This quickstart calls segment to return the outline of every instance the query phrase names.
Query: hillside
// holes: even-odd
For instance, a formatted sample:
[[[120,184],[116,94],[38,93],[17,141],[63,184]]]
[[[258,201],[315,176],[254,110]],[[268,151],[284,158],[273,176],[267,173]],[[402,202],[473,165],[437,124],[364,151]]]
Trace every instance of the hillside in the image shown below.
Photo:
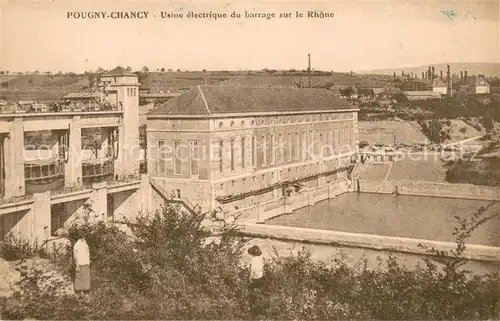
[[[275,87],[292,87],[297,85],[305,87],[309,86],[309,74],[304,71],[297,71],[293,70],[287,71],[264,70],[260,71],[175,71],[138,73],[141,88],[150,90],[150,92],[185,90],[197,85],[208,84],[206,85]],[[66,75],[0,75],[0,99],[15,100],[57,100],[67,93],[80,91],[88,89],[90,84],[88,75],[64,74]],[[360,75],[348,73],[340,73],[313,71],[311,75],[311,81],[312,87],[323,88],[334,86],[342,87],[347,86],[380,87],[387,86],[392,81],[392,77],[384,75]]]
[[[460,73],[461,70],[467,70],[469,75],[474,75],[483,74],[489,76],[493,76],[500,77],[500,63],[482,63],[450,63],[450,68],[452,73]],[[395,72],[397,75],[401,75],[401,72],[409,73],[413,72],[420,76],[421,72],[427,70],[428,66],[433,66],[438,74],[441,69],[444,73],[446,70],[446,64],[441,63],[439,64],[435,64],[416,66],[401,68],[393,68],[359,71],[360,74],[374,74],[391,75]]]

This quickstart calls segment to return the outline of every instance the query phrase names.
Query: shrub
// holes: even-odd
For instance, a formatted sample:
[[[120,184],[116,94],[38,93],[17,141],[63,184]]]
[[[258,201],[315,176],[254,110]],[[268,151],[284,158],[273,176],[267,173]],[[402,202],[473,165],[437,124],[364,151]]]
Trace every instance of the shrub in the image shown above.
[[[164,206],[158,211],[150,216],[140,215],[137,224],[132,226],[134,235],[130,236],[116,227],[101,223],[86,223],[70,227],[72,236],[84,232],[91,251],[92,289],[90,297],[85,299],[69,295],[57,296],[32,286],[37,282],[25,282],[24,292],[1,302],[4,317],[11,319],[33,318],[40,319],[311,319],[486,319],[495,316],[495,305],[499,298],[498,275],[475,276],[463,269],[461,256],[466,240],[475,228],[491,218],[484,215],[485,209],[480,210],[469,220],[458,218],[459,225],[455,231],[457,250],[448,254],[427,249],[433,256],[425,260],[425,265],[411,269],[399,264],[394,256],[374,269],[369,269],[366,260],[352,267],[341,258],[329,263],[313,261],[309,252],[301,250],[295,255],[281,257],[276,253],[265,264],[265,286],[252,292],[247,288],[248,270],[240,265],[242,239],[235,237],[233,228],[222,231],[216,242],[207,242],[213,238],[201,224],[208,218],[204,215],[185,214],[178,207]]]
[[[37,253],[36,245],[29,241],[18,237],[10,233],[8,233],[0,244],[0,258],[1,258],[7,261],[13,261],[21,259],[25,259],[34,257]]]

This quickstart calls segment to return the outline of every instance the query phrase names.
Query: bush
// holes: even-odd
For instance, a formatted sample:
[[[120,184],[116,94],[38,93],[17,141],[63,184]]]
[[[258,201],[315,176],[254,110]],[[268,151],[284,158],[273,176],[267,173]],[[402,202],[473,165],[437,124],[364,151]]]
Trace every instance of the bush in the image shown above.
[[[495,305],[499,298],[498,275],[475,276],[462,268],[461,252],[465,247],[465,240],[475,228],[490,218],[479,212],[470,220],[458,219],[459,225],[455,231],[457,250],[450,253],[443,253],[428,249],[434,256],[424,261],[426,265],[411,269],[401,266],[394,257],[375,269],[369,269],[365,260],[352,268],[341,258],[329,264],[313,261],[308,251],[302,250],[296,255],[280,257],[276,252],[265,265],[265,284],[262,289],[250,291],[247,286],[248,270],[240,265],[242,239],[235,236],[234,229],[227,229],[212,243],[207,242],[213,239],[202,226],[202,222],[208,218],[203,215],[186,215],[178,207],[165,206],[151,216],[141,215],[137,224],[132,226],[133,236],[129,236],[122,230],[104,223],[76,225],[71,227],[70,232],[73,238],[84,232],[91,251],[92,289],[90,297],[85,299],[70,295],[56,296],[32,286],[33,282],[26,282],[24,292],[2,302],[3,316],[9,319],[35,318],[40,319],[303,319],[485,319],[495,317]]]
[[[35,245],[31,242],[14,236],[14,235],[9,233],[5,236],[3,241],[0,244],[0,258],[1,258],[7,261],[13,261],[21,259],[25,259],[34,257],[37,253],[37,249]]]

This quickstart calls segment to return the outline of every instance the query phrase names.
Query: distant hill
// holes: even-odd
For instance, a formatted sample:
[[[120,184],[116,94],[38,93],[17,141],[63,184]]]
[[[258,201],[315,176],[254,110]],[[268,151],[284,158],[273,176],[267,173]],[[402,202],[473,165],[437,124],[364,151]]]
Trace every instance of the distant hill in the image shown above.
[[[455,73],[459,74],[461,70],[462,71],[468,70],[468,75],[474,75],[483,74],[487,76],[494,77],[500,77],[500,63],[450,63],[450,69],[452,74]],[[416,73],[420,77],[422,71],[426,71],[428,68],[430,66],[435,68],[435,72],[438,76],[441,69],[445,75],[446,73],[446,64],[435,64],[416,66],[413,67],[380,69],[359,71],[358,73],[363,74],[383,74],[392,75],[395,71],[396,75],[401,75],[402,70],[406,73]]]

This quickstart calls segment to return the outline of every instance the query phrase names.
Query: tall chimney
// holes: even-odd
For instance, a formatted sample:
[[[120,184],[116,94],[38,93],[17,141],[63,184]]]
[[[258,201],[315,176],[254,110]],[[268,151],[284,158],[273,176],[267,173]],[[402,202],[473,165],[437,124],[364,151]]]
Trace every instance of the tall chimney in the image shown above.
[[[447,65],[447,95],[450,97],[452,97],[452,82],[450,72],[450,65]]]
[[[467,70],[465,70],[464,73],[464,80],[467,80],[468,75],[467,74]]]
[[[422,79],[425,79],[425,75],[423,71],[422,72]]]
[[[460,80],[462,80],[464,76],[463,70],[462,72],[461,70],[460,76]]]
[[[435,72],[435,67],[432,67],[432,78],[430,79],[434,80]]]
[[[440,70],[440,79],[443,80],[443,72],[444,71]]]

